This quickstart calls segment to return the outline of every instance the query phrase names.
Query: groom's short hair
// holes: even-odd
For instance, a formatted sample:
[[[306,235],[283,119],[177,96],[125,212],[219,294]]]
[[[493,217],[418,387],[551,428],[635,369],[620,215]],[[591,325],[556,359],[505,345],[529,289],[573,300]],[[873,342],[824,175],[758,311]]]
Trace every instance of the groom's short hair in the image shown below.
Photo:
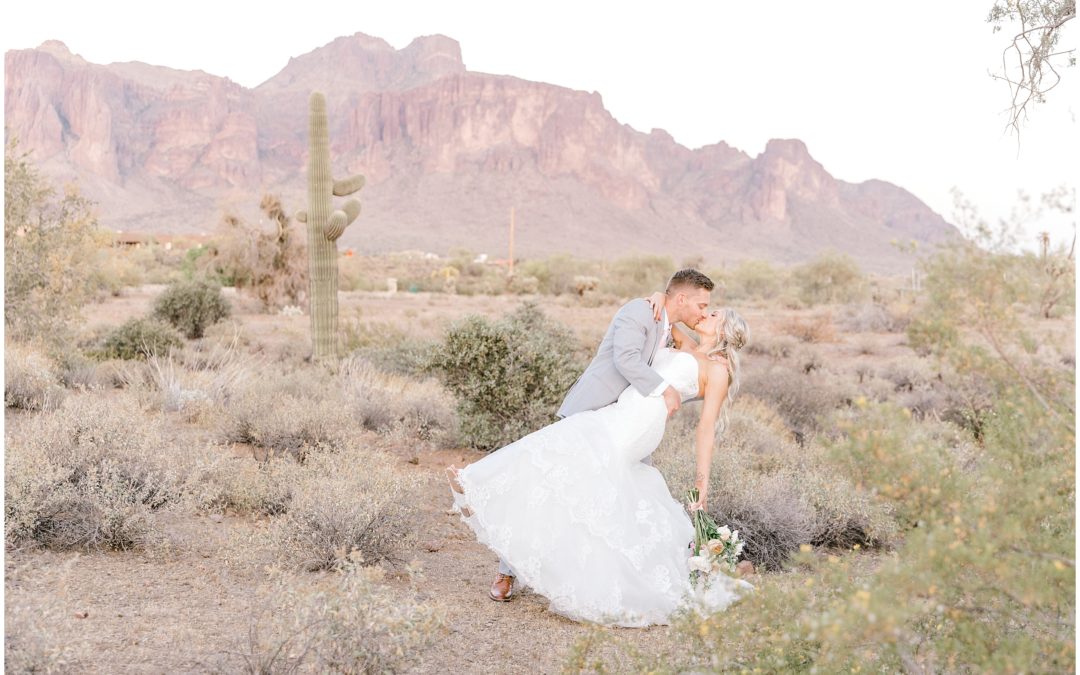
[[[714,288],[714,283],[710,278],[701,272],[693,268],[685,268],[673,274],[668,283],[666,291],[669,294],[681,289],[696,289],[700,288],[712,292]]]

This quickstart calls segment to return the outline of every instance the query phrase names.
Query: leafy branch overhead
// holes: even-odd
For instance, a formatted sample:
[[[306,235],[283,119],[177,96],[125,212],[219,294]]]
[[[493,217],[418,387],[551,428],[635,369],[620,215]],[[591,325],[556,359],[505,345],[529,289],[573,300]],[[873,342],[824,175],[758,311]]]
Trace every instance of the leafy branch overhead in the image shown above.
[[[1011,95],[1009,126],[1019,134],[1021,120],[1025,120],[1034,104],[1045,102],[1047,94],[1061,83],[1061,68],[1075,66],[1075,48],[1059,49],[1058,45],[1064,26],[1076,17],[1075,0],[996,0],[986,21],[993,24],[995,33],[1018,21],[1019,29],[1003,50],[1001,72],[990,76],[1008,83]]]

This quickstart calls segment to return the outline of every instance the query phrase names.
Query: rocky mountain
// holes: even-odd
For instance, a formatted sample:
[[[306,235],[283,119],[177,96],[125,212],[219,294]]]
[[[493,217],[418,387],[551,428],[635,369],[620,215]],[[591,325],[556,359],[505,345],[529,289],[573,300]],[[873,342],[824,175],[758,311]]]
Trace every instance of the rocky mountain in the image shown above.
[[[149,233],[212,232],[227,211],[253,217],[262,193],[278,192],[286,204],[300,209],[306,193],[307,97],[316,88],[327,95],[336,173],[365,173],[364,212],[341,241],[364,252],[409,249],[443,252],[458,247],[505,256],[510,208],[516,209],[516,254],[527,257],[564,252],[587,257],[611,257],[637,252],[658,252],[679,258],[700,253],[714,265],[753,256],[794,263],[831,248],[852,254],[867,270],[894,271],[911,263],[889,241],[913,239],[930,246],[954,235],[955,229],[910,193],[883,180],[852,184],[834,179],[799,140],[772,140],[756,158],[722,143],[689,150],[660,129],[644,133],[617,122],[605,108],[599,94],[466,70],[457,41],[443,36],[420,37],[400,51],[378,38],[356,33],[291,60],[280,73],[252,90],[222,77],[137,63],[91,64],[53,40],[33,49],[10,51],[5,56],[5,125],[49,176],[74,181],[100,205],[100,222],[112,228]]]

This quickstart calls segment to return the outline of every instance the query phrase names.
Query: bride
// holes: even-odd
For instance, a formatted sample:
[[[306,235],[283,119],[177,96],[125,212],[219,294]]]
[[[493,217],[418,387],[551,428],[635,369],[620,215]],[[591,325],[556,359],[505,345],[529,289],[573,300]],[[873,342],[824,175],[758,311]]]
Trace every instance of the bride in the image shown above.
[[[691,586],[687,559],[695,531],[683,506],[673,498],[659,470],[641,462],[661,443],[668,414],[663,398],[643,395],[631,385],[609,406],[568,416],[515,442],[462,469],[449,468],[455,507],[479,539],[513,567],[522,583],[548,598],[553,611],[575,620],[630,627],[667,623],[674,612],[691,607],[719,612],[752,585],[720,574],[703,595]],[[700,344],[676,326],[671,327],[675,347],[660,349],[651,365],[685,400],[704,398],[695,438],[697,502],[689,505],[690,511],[707,507],[710,466],[715,437],[726,426],[728,409],[739,388],[739,351],[748,340],[749,327],[735,311],[726,309],[711,312],[695,326]],[[659,297],[649,299],[658,314]]]

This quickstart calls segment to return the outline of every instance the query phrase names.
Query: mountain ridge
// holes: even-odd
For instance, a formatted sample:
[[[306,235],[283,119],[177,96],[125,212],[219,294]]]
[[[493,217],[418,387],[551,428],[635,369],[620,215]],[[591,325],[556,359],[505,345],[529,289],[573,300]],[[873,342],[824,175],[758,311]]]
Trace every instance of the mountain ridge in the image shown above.
[[[291,59],[278,73],[252,89],[211,74],[132,62],[104,65],[89,63],[57,41],[5,54],[5,126],[53,179],[77,180],[86,194],[100,203],[100,221],[108,227],[151,233],[213,232],[227,210],[257,219],[256,206],[263,192],[277,192],[289,208],[300,209],[306,193],[307,97],[317,87],[327,95],[335,173],[365,173],[364,214],[342,237],[342,244],[368,252],[415,248],[440,252],[462,247],[494,253],[505,250],[510,207],[517,213],[516,254],[533,256],[564,252],[595,258],[649,252],[681,256],[699,254],[718,264],[756,256],[782,263],[800,262],[832,248],[853,255],[867,270],[896,271],[910,266],[911,258],[891,243],[899,238],[933,246],[955,236],[957,230],[905,189],[878,179],[853,184],[834,179],[799,139],[773,139],[754,157],[722,141],[690,150],[662,129],[641,132],[613,118],[599,93],[466,70],[458,41],[443,35],[420,36],[399,50],[377,37],[356,32]]]

